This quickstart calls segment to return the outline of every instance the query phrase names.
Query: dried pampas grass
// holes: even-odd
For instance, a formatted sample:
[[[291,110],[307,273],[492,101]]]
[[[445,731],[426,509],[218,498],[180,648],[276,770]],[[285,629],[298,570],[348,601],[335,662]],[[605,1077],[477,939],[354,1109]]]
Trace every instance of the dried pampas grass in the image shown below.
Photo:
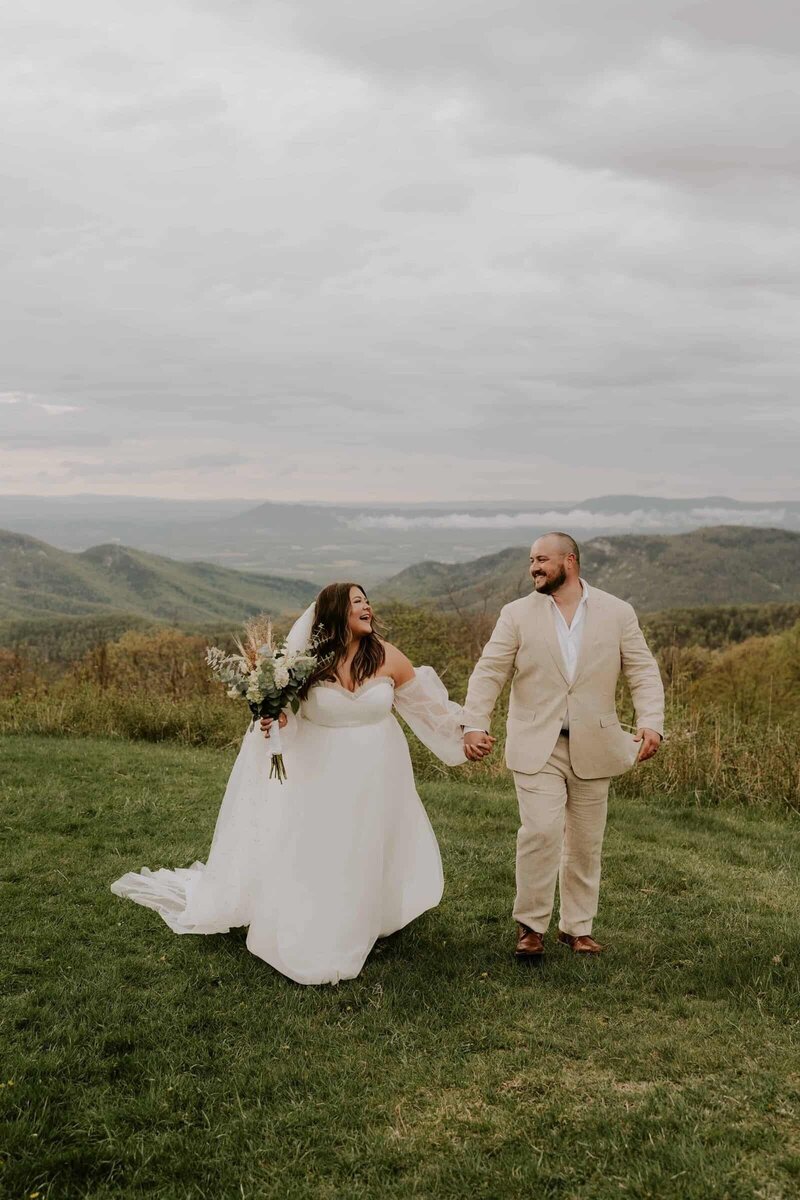
[[[265,614],[260,614],[247,620],[244,625],[244,633],[242,638],[234,638],[235,644],[244,661],[248,663],[251,669],[256,666],[258,659],[258,650],[265,645],[273,649],[273,631],[271,619]]]

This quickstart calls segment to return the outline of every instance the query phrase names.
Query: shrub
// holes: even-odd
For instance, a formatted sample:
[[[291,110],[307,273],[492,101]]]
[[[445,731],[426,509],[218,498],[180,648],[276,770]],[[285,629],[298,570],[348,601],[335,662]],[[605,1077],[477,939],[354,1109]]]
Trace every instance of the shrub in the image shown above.
[[[615,781],[616,792],[644,794],[658,804],[692,795],[699,804],[731,803],[800,809],[800,723],[797,715],[800,696],[800,624],[782,633],[748,640],[723,650],[674,642],[658,653],[668,692],[668,739],[658,757]],[[249,719],[245,707],[227,700],[221,687],[210,679],[204,659],[206,636],[162,627],[154,630],[128,630],[113,641],[101,641],[54,677],[20,649],[0,649],[0,732],[93,735],[222,747],[238,743]],[[470,671],[490,633],[492,622],[480,615],[447,614],[395,605],[382,612],[388,638],[400,646],[416,664],[430,663],[445,680],[453,700],[463,701]],[[493,755],[483,763],[452,770],[445,767],[410,734],[409,743],[418,778],[507,779],[503,760],[508,688],[499,699],[492,727],[499,738]],[[621,685],[619,697],[624,720],[633,721],[631,704]]]
[[[187,635],[175,629],[166,628],[149,631],[127,631],[117,641],[100,643],[88,652],[74,670],[75,679],[93,683],[103,690],[133,691],[164,696],[176,700],[216,693],[219,689],[210,677],[205,661],[206,639],[197,635]]]
[[[800,701],[800,622],[791,629],[781,634],[763,638],[752,638],[717,655],[692,688],[692,699],[717,709],[729,709],[735,712],[740,721],[762,719],[769,723],[782,719],[783,715],[796,712]]]

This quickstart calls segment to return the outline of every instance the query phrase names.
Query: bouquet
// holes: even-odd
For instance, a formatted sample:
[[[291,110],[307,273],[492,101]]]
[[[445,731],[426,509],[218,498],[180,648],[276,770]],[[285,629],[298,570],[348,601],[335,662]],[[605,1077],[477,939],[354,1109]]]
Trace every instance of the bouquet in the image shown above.
[[[270,717],[275,722],[269,731],[272,751],[269,777],[282,782],[287,778],[281,746],[278,718],[286,707],[297,713],[300,703],[299,692],[315,670],[326,660],[317,654],[320,642],[319,632],[315,632],[305,647],[290,649],[285,641],[279,645],[274,644],[271,620],[265,617],[256,617],[245,623],[243,639],[234,638],[238,653],[228,654],[216,647],[207,647],[206,660],[213,677],[226,686],[228,697],[246,699],[253,717],[252,729],[259,718]]]

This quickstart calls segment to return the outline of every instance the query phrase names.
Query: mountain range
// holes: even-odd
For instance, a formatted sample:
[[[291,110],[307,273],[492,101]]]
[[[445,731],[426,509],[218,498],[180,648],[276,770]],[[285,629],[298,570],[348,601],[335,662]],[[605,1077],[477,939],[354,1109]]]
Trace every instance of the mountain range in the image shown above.
[[[182,562],[117,545],[99,545],[78,553],[66,552],[22,534],[0,530],[0,618],[31,618],[60,615],[84,616],[121,612],[183,625],[220,619],[237,621],[248,615],[264,611],[277,615],[302,609],[312,600],[318,589],[308,582],[234,570],[202,562]]]
[[[527,497],[494,501],[381,505],[368,500],[360,505],[257,503],[245,500],[174,500],[92,495],[53,497],[0,495],[0,526],[44,541],[63,550],[84,551],[98,544],[118,544],[183,561],[201,560],[224,567],[314,581],[351,577],[371,586],[424,559],[459,564],[496,551],[498,546],[528,542],[547,529],[564,528],[580,540],[605,536],[683,533],[701,527],[729,524],[800,530],[800,502],[745,502],[719,496],[680,500],[637,496],[603,496],[576,502]]]
[[[781,529],[756,529],[744,526],[720,526],[677,535],[631,535],[595,538],[582,545],[581,571],[587,581],[632,603],[641,612],[652,612],[669,608],[800,600],[800,533]],[[532,587],[529,572],[529,545],[511,547],[466,563],[421,562],[401,572],[376,589],[374,598],[416,605],[429,604],[442,609],[494,612],[507,602],[529,593]]]
[[[266,611],[276,616],[299,611],[312,600],[325,577],[320,575],[318,583],[231,569],[203,562],[182,562],[117,545],[99,545],[80,552],[66,552],[19,533],[0,531],[0,619],[27,620],[57,616],[96,616],[122,613],[184,625],[223,620],[238,623],[244,615]],[[800,532],[724,525],[677,535],[629,535],[593,538],[582,546],[582,573],[589,582],[630,601],[642,613],[670,608],[800,601]],[[463,563],[423,562],[410,566],[369,591],[374,601],[433,606],[438,609],[495,612],[502,604],[528,593],[532,587],[528,571],[529,546],[519,545]]]

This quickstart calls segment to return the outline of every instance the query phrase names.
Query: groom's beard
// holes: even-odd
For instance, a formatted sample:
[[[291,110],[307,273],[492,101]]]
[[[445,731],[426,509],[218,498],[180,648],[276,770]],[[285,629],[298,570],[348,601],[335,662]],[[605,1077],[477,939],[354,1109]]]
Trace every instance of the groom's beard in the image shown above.
[[[556,574],[551,578],[542,577],[534,578],[534,587],[536,591],[543,594],[550,595],[561,588],[566,581],[567,576],[565,568],[562,566]]]

